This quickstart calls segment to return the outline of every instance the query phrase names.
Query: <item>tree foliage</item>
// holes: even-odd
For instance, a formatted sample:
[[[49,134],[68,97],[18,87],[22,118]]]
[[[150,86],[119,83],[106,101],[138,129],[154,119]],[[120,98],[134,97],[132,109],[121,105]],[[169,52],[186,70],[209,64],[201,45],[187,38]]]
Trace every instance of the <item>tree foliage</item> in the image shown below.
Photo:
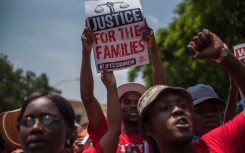
[[[27,71],[24,75],[23,69],[18,69],[14,70],[12,63],[8,60],[7,56],[3,54],[0,54],[0,113],[6,111],[15,109],[21,107],[21,104],[26,96],[30,95],[33,92],[39,89],[41,89],[52,90],[60,93],[60,91],[50,86],[49,87],[48,78],[44,73],[39,76],[35,76],[37,75],[33,72],[31,71]]]
[[[217,92],[219,96],[225,99],[227,96],[229,84],[228,76],[215,62],[198,60],[190,56],[186,46],[196,33],[206,28],[207,28],[222,38],[228,45],[231,51],[233,46],[245,41],[245,1],[241,0],[227,1],[229,0],[215,0],[217,1],[207,0],[203,1],[197,0],[183,0],[177,7],[175,11],[177,16],[174,18],[167,28],[158,29],[156,36],[157,45],[161,56],[167,77],[167,81],[169,85],[186,87],[194,85],[198,83],[210,84]],[[145,66],[132,68],[129,72],[128,80],[132,81],[136,78],[137,74],[141,72],[147,87],[152,86],[151,65],[147,65]]]

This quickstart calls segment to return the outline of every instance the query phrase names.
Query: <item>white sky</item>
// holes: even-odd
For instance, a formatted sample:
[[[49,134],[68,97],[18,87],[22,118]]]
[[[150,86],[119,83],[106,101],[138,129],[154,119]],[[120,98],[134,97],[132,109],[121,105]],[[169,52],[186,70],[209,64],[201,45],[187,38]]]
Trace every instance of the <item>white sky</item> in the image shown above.
[[[79,80],[81,60],[81,42],[80,37],[84,27],[85,16],[84,1],[82,0],[0,0],[0,53],[4,53],[13,64],[14,68],[22,68],[25,72],[28,70],[32,71],[38,75],[42,73],[46,73],[49,79],[49,84],[61,90],[64,97],[71,100],[80,100]],[[182,0],[156,0],[152,1],[146,0],[141,0],[143,12],[147,19],[148,25],[156,31],[159,28],[167,26],[174,16],[173,11]],[[95,95],[101,103],[106,103],[106,90],[100,79],[100,75],[96,73],[94,62],[92,58],[92,64],[94,76],[95,88]],[[118,85],[120,85],[127,82],[127,70],[120,70],[115,73]],[[139,76],[136,82],[143,83],[142,79]]]

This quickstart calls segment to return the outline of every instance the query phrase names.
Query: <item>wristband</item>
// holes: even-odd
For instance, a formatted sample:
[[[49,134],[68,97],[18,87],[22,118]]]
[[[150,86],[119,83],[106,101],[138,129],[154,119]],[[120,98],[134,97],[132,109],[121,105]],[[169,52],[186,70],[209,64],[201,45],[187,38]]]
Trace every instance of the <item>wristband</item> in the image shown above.
[[[224,58],[228,55],[229,51],[228,47],[224,42],[223,47],[220,51],[220,56],[216,59],[214,60],[218,63],[222,63],[220,62],[223,61]]]

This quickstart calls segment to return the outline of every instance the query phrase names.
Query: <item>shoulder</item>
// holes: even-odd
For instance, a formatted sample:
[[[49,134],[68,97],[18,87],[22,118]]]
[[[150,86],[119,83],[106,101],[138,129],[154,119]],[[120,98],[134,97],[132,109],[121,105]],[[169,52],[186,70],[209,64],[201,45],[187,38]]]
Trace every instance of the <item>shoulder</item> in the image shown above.
[[[211,150],[220,152],[221,150],[229,152],[235,152],[240,149],[243,148],[245,141],[245,116],[241,113],[234,118],[234,119],[219,127],[206,134],[200,138],[201,139],[195,141],[194,144],[196,151],[201,150]]]

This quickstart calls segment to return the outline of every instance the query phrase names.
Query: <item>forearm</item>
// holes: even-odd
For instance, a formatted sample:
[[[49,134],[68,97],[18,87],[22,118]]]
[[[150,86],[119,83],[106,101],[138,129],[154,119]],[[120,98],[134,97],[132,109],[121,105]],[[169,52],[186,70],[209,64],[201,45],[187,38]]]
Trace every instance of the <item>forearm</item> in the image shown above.
[[[119,99],[117,92],[117,90],[116,86],[111,86],[107,87],[107,109],[108,127],[108,131],[110,131],[116,134],[118,134],[120,133],[122,118],[121,113],[121,109]]]
[[[151,50],[152,60],[152,67],[153,79],[153,83],[154,85],[158,85],[161,84],[161,85],[165,84],[165,85],[167,84],[166,79],[163,63],[162,63],[159,53],[157,49],[157,47],[153,47]]]
[[[155,85],[161,85],[166,84],[166,80],[164,72],[164,68],[158,51],[155,38],[153,29],[148,26],[145,17],[144,19],[145,25],[141,27],[140,26],[139,32],[140,32],[142,36],[142,40],[146,42],[151,54],[152,69],[152,73],[153,83]]]
[[[229,121],[230,120],[232,120],[237,113],[237,103],[238,91],[237,87],[231,87],[229,90],[229,94],[226,105],[224,115],[224,120],[223,122],[225,123]]]
[[[236,83],[237,85],[240,89],[243,94],[245,94],[245,65],[240,61],[231,53],[229,53],[223,60],[220,64],[224,69],[224,70],[228,72],[229,74],[233,79]]]
[[[103,119],[104,115],[101,107],[100,104],[94,95],[94,84],[91,66],[90,55],[90,53],[88,52],[83,52],[82,64],[81,68],[80,79],[80,88],[81,96],[87,115],[89,122],[89,123],[95,131],[97,131],[100,124]]]
[[[81,97],[83,101],[84,102],[91,101],[91,100],[94,96],[93,92],[94,88],[94,84],[92,72],[91,65],[91,61],[90,59],[91,57],[89,52],[84,52],[83,50],[82,57],[83,55],[82,61],[80,77],[80,87]]]

